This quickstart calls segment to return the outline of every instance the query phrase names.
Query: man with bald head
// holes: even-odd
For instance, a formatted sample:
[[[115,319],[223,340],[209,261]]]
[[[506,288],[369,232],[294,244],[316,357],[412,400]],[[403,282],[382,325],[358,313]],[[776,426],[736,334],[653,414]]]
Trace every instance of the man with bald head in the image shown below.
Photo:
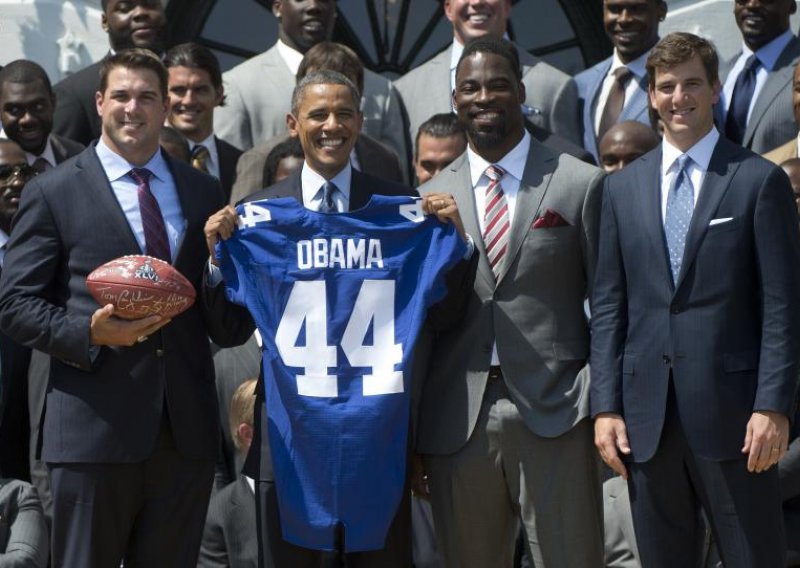
[[[653,129],[638,121],[625,121],[611,127],[602,138],[599,145],[600,165],[606,172],[611,173],[620,170],[639,157],[653,149],[660,143],[661,139]]]
[[[275,45],[263,53],[248,60],[223,75],[227,95],[226,106],[216,110],[213,129],[220,138],[245,151],[276,136],[286,133],[286,116],[290,111],[291,97],[296,75],[304,54],[313,46],[332,37],[336,14],[336,0],[273,0],[272,11],[279,23],[279,38]],[[404,163],[407,155],[399,97],[391,82],[377,73],[365,69],[361,105],[363,116],[363,132],[392,148]],[[267,89],[265,80],[269,81]]]

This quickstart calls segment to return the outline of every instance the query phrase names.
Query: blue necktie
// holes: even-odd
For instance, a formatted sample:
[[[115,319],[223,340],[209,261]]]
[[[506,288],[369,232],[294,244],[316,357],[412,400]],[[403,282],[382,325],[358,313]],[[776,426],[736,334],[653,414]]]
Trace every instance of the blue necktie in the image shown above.
[[[667,242],[671,269],[674,283],[676,284],[680,273],[686,238],[694,207],[694,190],[688,170],[691,160],[688,155],[683,154],[677,159],[678,165],[678,172],[674,179],[669,191],[664,222],[664,226]]]
[[[327,180],[322,187],[322,202],[319,208],[319,212],[326,213],[333,213],[338,212],[338,208],[334,199],[334,195],[338,190],[337,186],[333,183]]]
[[[742,70],[736,80],[726,120],[725,129],[726,136],[732,141],[738,144],[742,144],[747,123],[747,117],[756,86],[756,74],[760,63],[757,57],[753,54],[747,60]]]

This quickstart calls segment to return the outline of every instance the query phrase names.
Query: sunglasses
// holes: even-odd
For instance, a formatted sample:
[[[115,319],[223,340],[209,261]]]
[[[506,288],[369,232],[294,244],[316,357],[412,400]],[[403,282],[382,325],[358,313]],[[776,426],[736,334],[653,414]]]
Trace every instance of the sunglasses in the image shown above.
[[[30,179],[38,174],[37,170],[27,164],[19,164],[15,165],[0,165],[0,180],[6,180],[11,179],[14,175],[22,179]]]

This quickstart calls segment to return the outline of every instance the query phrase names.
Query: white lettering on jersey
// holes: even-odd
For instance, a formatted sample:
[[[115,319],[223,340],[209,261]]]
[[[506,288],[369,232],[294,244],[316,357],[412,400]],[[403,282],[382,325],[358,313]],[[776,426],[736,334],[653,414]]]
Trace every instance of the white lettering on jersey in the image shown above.
[[[239,229],[255,227],[258,223],[271,221],[271,214],[269,210],[263,207],[249,203],[245,203],[243,206],[243,213],[238,216],[237,223]]]
[[[360,269],[384,268],[381,243],[379,239],[372,239],[316,238],[311,240],[302,240],[297,243],[297,267],[302,270],[317,268]]]
[[[399,205],[399,214],[403,217],[411,221],[418,223],[424,221],[424,214],[421,205],[422,202],[420,198],[415,203]]]

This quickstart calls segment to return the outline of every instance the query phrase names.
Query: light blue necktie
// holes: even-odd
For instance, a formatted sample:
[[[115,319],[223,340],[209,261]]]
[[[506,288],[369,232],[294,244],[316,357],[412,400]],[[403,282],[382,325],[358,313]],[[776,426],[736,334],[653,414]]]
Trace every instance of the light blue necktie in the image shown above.
[[[319,208],[319,212],[326,213],[334,213],[339,211],[333,195],[338,191],[338,187],[333,183],[327,180],[322,187],[322,202]]]
[[[677,159],[678,165],[678,172],[673,181],[668,194],[664,226],[668,247],[671,269],[674,283],[677,283],[681,268],[686,238],[694,207],[694,190],[688,171],[692,159],[687,155],[683,154]]]

